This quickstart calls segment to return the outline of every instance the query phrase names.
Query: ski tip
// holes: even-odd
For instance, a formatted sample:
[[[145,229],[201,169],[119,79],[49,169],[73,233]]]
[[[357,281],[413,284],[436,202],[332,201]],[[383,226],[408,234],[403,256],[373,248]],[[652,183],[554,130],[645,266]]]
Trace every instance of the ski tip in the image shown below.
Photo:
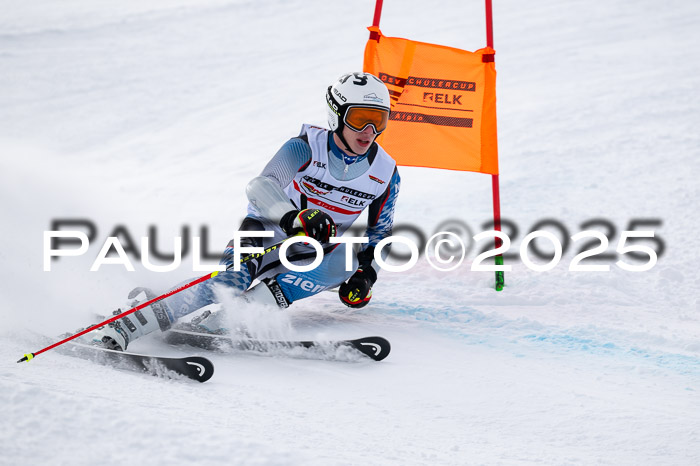
[[[20,362],[28,361],[34,358],[34,353],[27,353],[29,354],[24,354],[22,358],[17,361],[17,363],[22,363]]]
[[[208,381],[213,375],[214,371],[214,367],[210,360],[206,358],[197,356],[183,358],[188,368],[187,372],[189,377],[202,383]]]
[[[380,361],[386,358],[389,354],[391,350],[391,346],[388,340],[382,337],[375,336],[354,340],[351,342],[355,348],[375,361]]]

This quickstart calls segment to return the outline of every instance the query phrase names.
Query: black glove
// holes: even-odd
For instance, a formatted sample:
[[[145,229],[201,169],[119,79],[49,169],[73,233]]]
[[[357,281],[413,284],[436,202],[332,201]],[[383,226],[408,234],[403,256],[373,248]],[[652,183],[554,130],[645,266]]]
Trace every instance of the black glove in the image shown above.
[[[360,308],[366,306],[369,302],[372,296],[372,285],[377,281],[377,275],[374,269],[369,265],[366,270],[359,269],[352,275],[348,281],[341,284],[339,288],[339,298],[344,304],[352,308]]]
[[[330,237],[336,236],[336,225],[332,218],[327,214],[319,209],[306,209],[300,211],[294,210],[287,213],[283,216],[280,222],[281,228],[290,236],[303,232],[307,236],[321,242],[328,242]]]

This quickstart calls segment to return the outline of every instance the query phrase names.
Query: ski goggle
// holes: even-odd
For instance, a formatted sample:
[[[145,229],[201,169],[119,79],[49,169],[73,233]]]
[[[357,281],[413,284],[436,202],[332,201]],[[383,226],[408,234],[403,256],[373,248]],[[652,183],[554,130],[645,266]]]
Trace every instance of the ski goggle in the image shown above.
[[[389,111],[386,109],[373,108],[367,107],[351,107],[347,109],[344,118],[344,123],[352,130],[356,132],[362,132],[368,125],[372,126],[375,133],[379,134],[386,129],[389,119]]]

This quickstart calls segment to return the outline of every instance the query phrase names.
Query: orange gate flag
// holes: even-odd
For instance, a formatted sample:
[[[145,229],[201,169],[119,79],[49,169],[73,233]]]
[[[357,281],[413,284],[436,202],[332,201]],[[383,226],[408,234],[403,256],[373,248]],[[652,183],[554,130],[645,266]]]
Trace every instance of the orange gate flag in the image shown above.
[[[364,56],[364,70],[380,78],[388,87],[391,98],[391,115],[389,125],[377,141],[400,165],[470,171],[496,175],[498,168],[494,49],[487,47],[471,52],[449,47],[383,36],[377,26],[367,28],[375,33],[367,43]]]

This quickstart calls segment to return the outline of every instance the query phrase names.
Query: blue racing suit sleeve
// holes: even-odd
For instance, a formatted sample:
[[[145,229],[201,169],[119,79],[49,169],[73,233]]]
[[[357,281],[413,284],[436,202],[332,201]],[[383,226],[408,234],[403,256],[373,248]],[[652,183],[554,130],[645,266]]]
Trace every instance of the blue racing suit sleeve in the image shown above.
[[[282,146],[265,167],[260,175],[274,180],[283,188],[289,185],[297,173],[306,169],[311,161],[312,156],[311,149],[307,141],[302,137],[296,137],[289,140]]]
[[[381,196],[377,198],[370,204],[368,214],[368,226],[366,230],[365,235],[370,241],[363,247],[358,255],[359,269],[365,269],[372,264],[374,257],[374,250],[377,244],[383,239],[392,235],[393,223],[396,202],[400,187],[400,178],[397,167],[394,172],[387,188]],[[389,251],[389,245],[382,250],[382,256],[385,258]]]

